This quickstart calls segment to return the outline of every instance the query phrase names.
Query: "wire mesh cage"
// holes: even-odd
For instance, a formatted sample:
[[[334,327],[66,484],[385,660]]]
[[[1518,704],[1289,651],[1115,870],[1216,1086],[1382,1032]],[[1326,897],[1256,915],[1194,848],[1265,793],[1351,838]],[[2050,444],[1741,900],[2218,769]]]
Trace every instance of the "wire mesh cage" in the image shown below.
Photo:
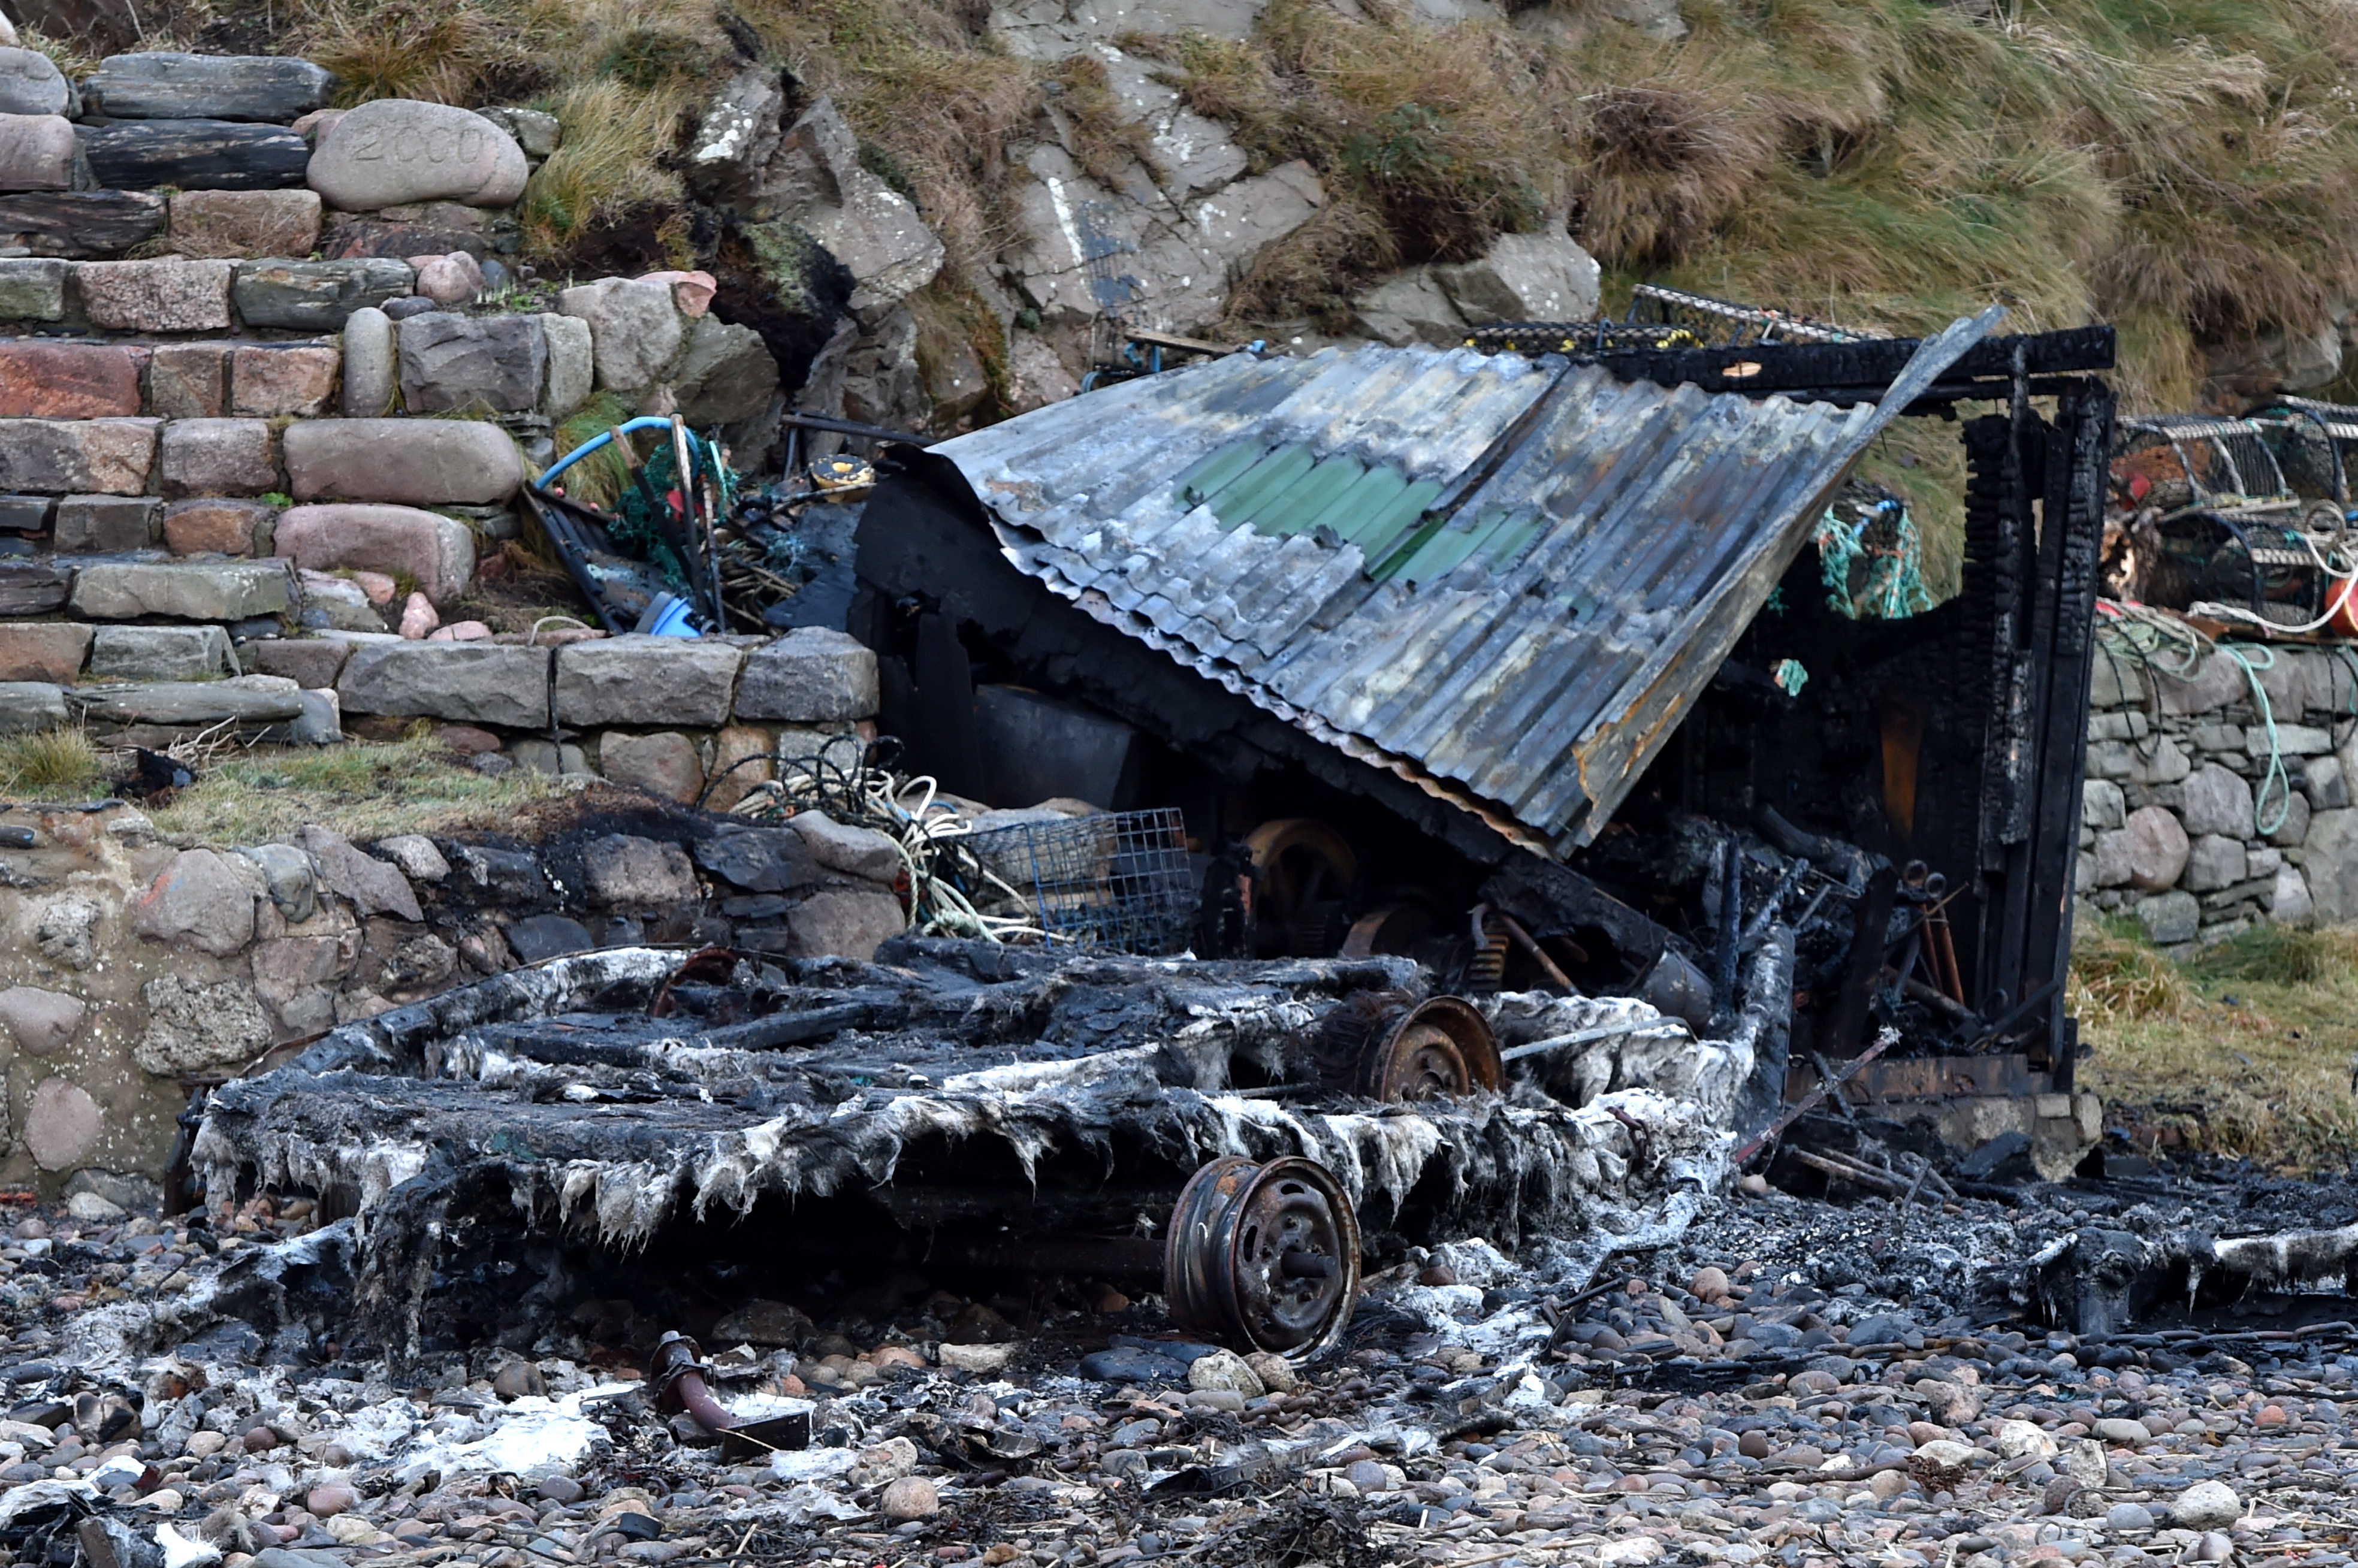
[[[1836,343],[1875,341],[1888,335],[1876,330],[1844,327],[1772,308],[1753,306],[1648,284],[1635,286],[1626,321],[1632,325],[1650,323],[1680,329],[1696,340],[1691,346],[1725,346],[1781,342]]]
[[[1571,322],[1503,322],[1472,329],[1466,345],[1487,351],[1512,351],[1527,354],[1559,353],[1574,358],[1650,350],[1678,350],[1779,343],[1845,343],[1878,340],[1887,335],[1868,330],[1840,327],[1779,309],[1741,304],[1648,284],[1636,285],[1625,319]]]
[[[2128,487],[2132,500],[2170,511],[2190,506],[2210,508],[2294,504],[2297,501],[2267,441],[2268,431],[2254,420],[2198,416],[2131,418],[2121,422],[2114,466],[2115,484]]]
[[[1024,823],[968,834],[959,842],[1000,886],[974,890],[979,905],[991,892],[1003,910],[1011,888],[1044,930],[1060,940],[1141,954],[1170,954],[1187,947],[1195,923],[1198,902],[1181,811],[1168,808],[1088,816],[1048,823]]]
[[[2299,493],[2321,498],[2347,510],[2353,503],[2352,470],[2358,467],[2358,407],[2289,395],[2249,416],[2265,430],[2287,478]]]

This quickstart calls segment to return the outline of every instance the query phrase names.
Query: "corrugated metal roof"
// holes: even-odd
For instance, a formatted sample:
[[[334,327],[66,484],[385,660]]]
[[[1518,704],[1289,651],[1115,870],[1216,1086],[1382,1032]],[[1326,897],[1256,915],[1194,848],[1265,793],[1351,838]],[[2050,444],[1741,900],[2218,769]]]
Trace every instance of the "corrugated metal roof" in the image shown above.
[[[1064,402],[940,445],[994,517],[1007,558],[1085,610],[1365,762],[1389,767],[1536,848],[1562,850],[1598,831],[1758,610],[1866,442],[1997,321],[1996,309],[1926,341],[1879,406],[1847,408],[1617,381],[1598,366],[1419,348],[1330,349],[1302,360],[1233,355]]]

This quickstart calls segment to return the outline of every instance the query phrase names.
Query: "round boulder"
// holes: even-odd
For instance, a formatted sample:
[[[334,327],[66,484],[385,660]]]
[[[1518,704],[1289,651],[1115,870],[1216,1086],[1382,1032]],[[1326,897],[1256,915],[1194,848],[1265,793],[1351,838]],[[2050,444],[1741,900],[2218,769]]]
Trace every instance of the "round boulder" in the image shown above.
[[[2129,814],[2124,827],[2130,884],[2140,891],[2158,892],[2174,886],[2184,871],[2192,846],[2187,832],[2174,814],[2164,806],[2147,806]]]
[[[419,592],[435,603],[451,603],[474,579],[474,533],[465,523],[424,509],[350,503],[321,507],[291,507],[281,514],[270,546],[305,571],[357,568],[414,579]]]
[[[86,1090],[62,1078],[53,1077],[42,1081],[33,1092],[26,1133],[26,1144],[38,1168],[50,1171],[69,1170],[81,1162],[97,1144],[104,1130],[104,1113]]]
[[[19,1049],[32,1055],[47,1055],[67,1044],[81,1027],[88,1009],[81,1000],[63,993],[20,986],[0,990],[0,1028],[13,1036]]]
[[[885,1487],[879,1501],[880,1510],[887,1519],[899,1523],[929,1518],[940,1510],[937,1491],[932,1481],[917,1476],[903,1476]]]
[[[320,134],[308,168],[308,183],[330,207],[342,211],[372,211],[386,207],[438,200],[486,207],[508,206],[520,198],[530,169],[516,141],[491,121],[462,108],[391,98],[364,103],[348,112]]]

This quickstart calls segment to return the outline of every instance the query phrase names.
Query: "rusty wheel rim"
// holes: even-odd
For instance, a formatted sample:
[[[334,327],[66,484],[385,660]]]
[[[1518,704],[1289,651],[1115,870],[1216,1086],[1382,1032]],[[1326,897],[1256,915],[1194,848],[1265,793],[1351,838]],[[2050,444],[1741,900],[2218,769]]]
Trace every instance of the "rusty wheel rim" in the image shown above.
[[[1182,1326],[1252,1349],[1304,1357],[1334,1344],[1347,1321],[1359,1286],[1359,1237],[1350,1203],[1331,1173],[1312,1160],[1290,1157],[1258,1165],[1239,1156],[1225,1156],[1200,1167],[1182,1192],[1165,1243],[1165,1285],[1173,1320]]]
[[[1501,1072],[1494,1036],[1486,1019],[1472,1006],[1460,998],[1437,996],[1409,1011],[1393,1028],[1370,1041],[1361,1062],[1361,1081],[1367,1096],[1390,1104],[1465,1097],[1498,1088]]]

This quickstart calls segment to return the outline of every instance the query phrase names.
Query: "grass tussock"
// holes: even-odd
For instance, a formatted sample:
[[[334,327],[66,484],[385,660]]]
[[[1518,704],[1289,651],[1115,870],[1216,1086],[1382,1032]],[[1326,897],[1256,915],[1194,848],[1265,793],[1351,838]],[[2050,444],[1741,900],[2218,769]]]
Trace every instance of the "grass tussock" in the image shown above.
[[[1309,0],[1276,0],[1248,44],[1191,37],[1129,41],[1157,59],[1194,108],[1228,122],[1260,164],[1308,157],[1352,212],[1381,215],[1381,241],[1352,246],[1313,235],[1248,290],[1244,312],[1336,311],[1366,279],[1397,262],[1463,257],[1502,229],[1531,228],[1562,212],[1617,287],[1650,278],[1901,332],[1926,331],[1995,298],[2028,330],[2115,318],[2124,322],[2121,386],[2133,404],[2186,405],[2196,391],[2199,347],[2259,332],[2319,330],[2358,283],[2358,127],[2346,82],[2358,61],[2358,13],[2326,0],[2211,0],[2189,12],[2115,0],[2047,0],[1991,16],[1910,0],[1686,0],[1689,38],[1660,43],[1560,0],[1544,28],[1465,26],[1439,34],[1383,5],[1357,21]]]
[[[106,755],[78,728],[59,729],[0,736],[0,799],[56,802],[89,800],[103,794],[109,774]]]
[[[610,510],[631,479],[630,460],[611,442],[569,467],[557,481],[568,496]],[[627,421],[633,414],[631,405],[612,391],[601,391],[581,408],[557,425],[551,437],[557,456],[566,456],[585,443]]]
[[[1988,10],[1919,0],[1682,0],[1688,37],[1658,41],[1606,17],[1601,0],[1546,0],[1505,22],[1432,28],[1398,0],[1271,0],[1249,39],[1134,35],[1120,40],[1244,146],[1257,168],[1302,158],[1317,168],[1330,201],[1316,222],[1260,257],[1233,304],[1238,328],[1310,316],[1340,329],[1359,289],[1390,267],[1476,255],[1497,232],[1566,224],[1606,267],[1608,305],[1646,278],[1896,331],[1920,332],[1997,299],[2022,330],[2113,319],[2123,327],[2119,385],[2132,406],[2185,406],[2196,397],[2204,350],[2255,335],[2320,333],[2358,279],[2358,10],[2339,0],[2024,0]],[[527,232],[549,258],[630,212],[681,210],[680,145],[708,92],[750,59],[790,70],[803,100],[831,94],[862,139],[862,163],[915,200],[959,272],[977,277],[1012,239],[1024,173],[1008,153],[1058,128],[1093,174],[1112,181],[1146,151],[1094,53],[1050,63],[1017,58],[990,36],[975,0],[293,0],[294,45],[340,72],[348,100],[397,93],[465,103],[528,102],[558,113],[566,140],[527,193]]]
[[[983,266],[1013,234],[1014,175],[1005,157],[1009,139],[1033,127],[1046,101],[1047,68],[1007,55],[979,38],[982,14],[946,0],[739,0],[734,12],[758,36],[765,49],[793,70],[807,95],[831,94],[864,143],[881,150],[885,177],[913,195],[957,269]],[[1083,140],[1110,134],[1101,119],[1084,114]]]
[[[72,41],[50,37],[36,27],[20,24],[17,28],[20,46],[43,54],[70,81],[81,81],[95,72],[100,62],[97,56],[88,52]]]
[[[1103,59],[1092,54],[1076,54],[1047,68],[1044,85],[1052,113],[1063,119],[1068,128],[1076,159],[1093,177],[1109,185],[1119,185],[1129,164],[1147,159],[1152,151],[1152,141],[1142,124],[1126,119]]]
[[[2353,1051],[2358,1051],[2358,931],[2256,928],[2182,965],[2154,950],[2130,923],[2116,923],[2078,935],[2068,996],[2092,1054],[2082,1065],[2080,1082],[2104,1097],[2110,1123],[2129,1126],[2134,1139],[2171,1141],[2304,1173],[2345,1169],[2358,1151],[2358,1100],[2351,1087]]]
[[[521,211],[527,236],[543,254],[554,254],[597,223],[638,207],[676,204],[684,194],[678,175],[649,157],[649,148],[667,148],[694,107],[694,92],[684,82],[672,82],[657,90],[640,90],[618,79],[603,79],[567,88],[548,101],[566,130],[563,141],[528,184]]]
[[[149,814],[161,833],[179,840],[226,844],[251,843],[319,822],[361,840],[402,833],[499,827],[522,807],[562,792],[554,778],[520,768],[494,779],[463,767],[438,742],[422,735],[395,742],[349,742],[330,748],[259,749],[236,754],[204,772],[199,782]]]
[[[346,106],[382,98],[404,98],[463,104],[477,101],[476,85],[513,58],[514,44],[489,8],[471,4],[442,5],[409,0],[371,4],[366,0],[331,0],[316,13],[306,47],[308,57],[337,74],[339,103]]]

